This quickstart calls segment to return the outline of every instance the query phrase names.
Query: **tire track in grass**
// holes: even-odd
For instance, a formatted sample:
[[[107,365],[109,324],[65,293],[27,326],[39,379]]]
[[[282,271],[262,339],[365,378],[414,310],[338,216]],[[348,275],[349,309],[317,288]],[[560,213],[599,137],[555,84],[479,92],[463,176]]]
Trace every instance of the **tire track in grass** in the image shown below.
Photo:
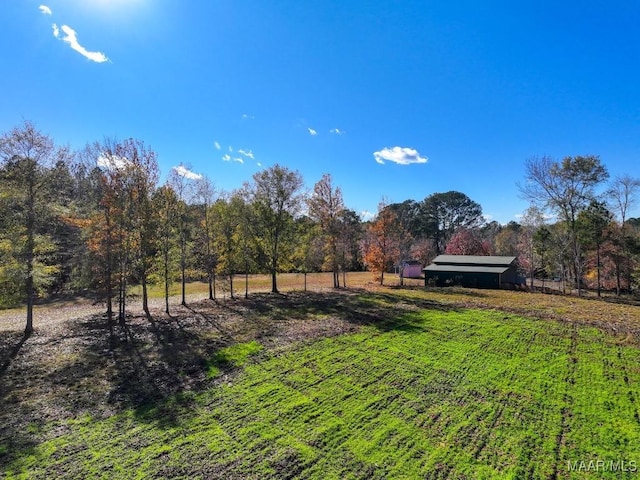
[[[575,384],[576,366],[578,360],[576,354],[578,339],[578,331],[576,322],[571,322],[571,341],[568,353],[568,365],[567,374],[565,378],[565,392],[563,396],[563,406],[561,410],[561,414],[560,431],[557,436],[556,441],[556,445],[554,451],[554,468],[551,476],[552,480],[557,480],[560,472],[560,465],[561,451],[565,445],[566,437],[569,432],[572,413],[571,408],[573,404],[573,399],[570,393],[571,386]]]
[[[479,444],[473,454],[473,459],[478,461],[482,453],[488,445],[490,440],[495,439],[494,431],[498,424],[502,419],[507,405],[514,402],[516,395],[511,391],[500,395],[499,405],[489,425],[485,435],[481,439]],[[520,354],[521,348],[505,348],[502,352],[511,354],[511,360],[517,356],[520,358],[526,357],[530,354],[531,348],[535,343],[539,332],[536,330],[529,331],[530,336],[526,341],[523,335],[518,335],[517,346],[524,346],[524,350]],[[510,366],[511,371],[507,385],[514,385],[519,373],[520,363]],[[504,344],[509,344],[505,341],[500,344],[491,346],[497,351]],[[514,317],[504,317],[505,321]]]
[[[622,370],[623,374],[623,379],[628,392],[627,394],[634,411],[634,418],[639,425],[640,423],[640,411],[638,407],[638,402],[633,390],[629,376],[629,372],[626,363],[623,358],[622,351],[622,347],[618,344],[617,351],[617,356],[620,361],[620,366]]]

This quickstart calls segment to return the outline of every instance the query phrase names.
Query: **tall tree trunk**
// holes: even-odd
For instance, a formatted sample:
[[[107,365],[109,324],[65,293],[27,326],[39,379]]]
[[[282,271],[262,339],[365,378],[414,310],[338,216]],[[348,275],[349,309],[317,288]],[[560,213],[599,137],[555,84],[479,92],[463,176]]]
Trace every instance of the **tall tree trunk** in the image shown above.
[[[573,253],[574,257],[573,262],[573,266],[575,282],[578,292],[578,296],[582,296],[582,271],[581,264],[581,253],[579,247],[577,236],[575,229],[575,223],[572,228],[573,228]]]
[[[596,246],[597,264],[597,296],[600,297],[601,295],[601,275],[600,254],[600,245],[599,242]]]
[[[35,173],[29,176],[29,181],[27,195],[27,241],[25,247],[25,258],[27,270],[26,288],[27,300],[27,322],[24,329],[25,336],[30,336],[33,332],[33,304],[35,292],[33,281],[33,269],[35,246],[35,230],[36,226],[35,203],[35,187],[32,180]]]
[[[208,273],[208,284],[209,300],[213,300],[214,299],[213,292],[213,274],[210,269]]]
[[[119,322],[122,327],[126,326],[125,325],[126,319],[125,315],[126,307],[126,278],[125,280],[124,270],[120,273],[119,296]],[[124,264],[121,268],[125,269]]]
[[[107,317],[110,329],[111,332],[113,328],[113,307],[112,303],[113,293],[113,287],[112,278],[113,274],[112,269],[113,264],[112,241],[111,220],[108,208],[105,208],[105,219],[107,231],[106,258],[105,281],[107,309]]]
[[[148,304],[148,299],[147,282],[146,273],[143,273],[142,278],[142,298],[143,310],[147,316],[151,316],[150,315]]]
[[[33,317],[34,295],[34,262],[35,240],[35,221],[34,192],[34,186],[30,180],[28,195],[26,227],[27,227],[27,239],[25,247],[26,251],[26,265],[27,271],[26,284],[27,306],[27,314],[25,330],[25,336],[31,335],[33,331]]]
[[[164,287],[165,309],[165,313],[170,314],[169,305],[169,280],[170,282],[169,275],[169,252],[168,239],[165,239],[164,252],[163,250],[164,273]]]
[[[229,276],[230,291],[230,295],[231,299],[235,299],[233,285],[233,273],[230,273]]]
[[[186,307],[186,272],[185,274],[186,268],[186,247],[183,239],[183,243],[181,246],[181,304]]]
[[[277,228],[274,234],[274,243],[272,253],[272,263],[271,267],[272,285],[272,293],[278,293],[276,273],[277,269],[278,252],[279,234]]]

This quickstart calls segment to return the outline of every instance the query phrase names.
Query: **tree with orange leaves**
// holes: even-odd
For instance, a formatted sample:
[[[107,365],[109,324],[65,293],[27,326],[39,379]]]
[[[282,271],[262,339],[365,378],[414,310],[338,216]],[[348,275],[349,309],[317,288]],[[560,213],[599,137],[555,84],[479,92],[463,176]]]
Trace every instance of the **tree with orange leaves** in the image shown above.
[[[400,260],[400,246],[403,238],[408,235],[400,223],[395,213],[390,209],[386,208],[385,202],[381,202],[378,207],[378,213],[376,219],[368,226],[362,246],[363,252],[364,262],[368,269],[374,273],[374,279],[379,281],[382,286],[384,279],[384,272],[392,266],[394,262]]]

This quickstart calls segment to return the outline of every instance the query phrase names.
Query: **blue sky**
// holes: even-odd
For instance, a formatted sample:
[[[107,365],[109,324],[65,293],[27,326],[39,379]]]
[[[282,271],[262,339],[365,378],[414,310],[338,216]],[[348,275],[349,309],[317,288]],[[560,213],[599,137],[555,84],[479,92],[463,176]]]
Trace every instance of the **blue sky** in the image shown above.
[[[528,207],[518,196],[516,182],[524,180],[523,160],[533,156],[599,155],[613,176],[627,173],[640,177],[640,6],[630,1],[505,2],[499,1],[332,1],[316,2],[277,0],[14,0],[3,3],[0,18],[0,131],[5,131],[28,119],[60,143],[76,148],[105,137],[137,137],[156,150],[163,174],[182,162],[195,172],[209,176],[219,189],[235,189],[260,169],[278,163],[301,172],[309,189],[327,171],[342,189],[347,206],[359,212],[374,212],[383,196],[392,202],[423,198],[435,192],[459,190],[481,204],[487,217],[506,223]]]

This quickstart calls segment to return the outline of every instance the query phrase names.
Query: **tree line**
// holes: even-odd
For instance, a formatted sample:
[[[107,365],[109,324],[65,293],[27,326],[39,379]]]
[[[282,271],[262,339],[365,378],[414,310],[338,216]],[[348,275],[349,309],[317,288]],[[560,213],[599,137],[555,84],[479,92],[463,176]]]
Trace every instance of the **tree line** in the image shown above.
[[[28,121],[0,135],[0,307],[27,303],[26,334],[33,331],[33,308],[36,297],[59,293],[91,292],[104,302],[110,328],[126,324],[127,293],[133,284],[141,286],[143,310],[149,315],[148,286],[156,283],[164,286],[165,310],[169,314],[169,288],[175,281],[181,284],[181,302],[186,305],[186,282],[195,279],[208,281],[210,299],[216,299],[216,278],[224,277],[233,298],[235,277],[245,274],[244,293],[248,294],[248,274],[269,273],[272,292],[278,292],[277,273],[295,271],[305,273],[321,271],[333,271],[333,287],[347,286],[345,272],[368,269],[383,283],[385,273],[404,259],[417,259],[426,265],[438,254],[515,255],[531,278],[536,275],[562,275],[579,289],[597,277],[597,285],[611,288],[612,277],[619,293],[635,286],[639,247],[638,220],[626,218],[636,198],[639,182],[629,177],[617,178],[606,191],[607,201],[595,195],[595,187],[607,180],[607,172],[597,157],[574,157],[559,162],[546,158],[528,160],[524,194],[533,204],[520,221],[504,225],[484,220],[481,206],[459,191],[430,194],[423,200],[389,204],[382,201],[373,220],[364,222],[357,213],[345,206],[341,190],[326,173],[307,194],[300,173],[279,165],[258,172],[240,188],[230,192],[218,191],[209,177],[193,174],[183,167],[173,168],[162,185],[156,153],[139,139],[97,141],[76,152],[58,145]],[[542,211],[555,212],[554,223],[548,223]]]
[[[420,202],[411,200],[386,206],[384,215],[379,215],[378,228],[388,232],[386,249],[395,257],[419,259],[424,265],[440,254],[517,256],[522,275],[528,277],[530,286],[534,286],[534,279],[556,278],[564,292],[568,286],[580,295],[584,288],[593,288],[599,296],[603,288],[621,293],[632,291],[639,283],[640,237],[640,218],[628,218],[632,208],[637,205],[640,180],[625,174],[610,180],[607,168],[597,156],[574,156],[556,160],[549,157],[533,157],[525,160],[525,181],[518,186],[523,198],[529,200],[530,205],[518,222],[512,221],[505,225],[484,219],[481,206],[460,192],[435,193]]]

